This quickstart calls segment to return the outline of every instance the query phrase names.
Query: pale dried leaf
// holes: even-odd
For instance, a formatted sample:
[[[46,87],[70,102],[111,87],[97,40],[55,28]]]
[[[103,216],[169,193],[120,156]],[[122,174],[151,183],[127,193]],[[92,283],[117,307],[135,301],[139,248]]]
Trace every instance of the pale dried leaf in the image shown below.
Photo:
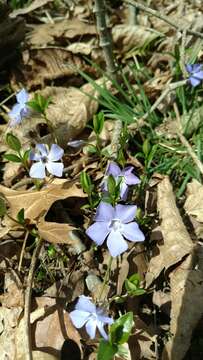
[[[12,13],[10,13],[10,17],[13,18],[17,17],[19,15],[24,15],[33,11],[45,5],[50,2],[53,2],[53,0],[33,0],[30,5],[26,7],[15,10],[14,9]]]
[[[161,229],[164,241],[163,245],[158,245],[159,253],[158,255],[153,257],[150,261],[148,271],[146,275],[146,282],[148,286],[158,277],[162,270],[166,270],[173,265],[174,265],[183,259],[183,257],[190,253],[193,248],[193,244],[191,239],[187,231],[176,206],[175,195],[174,197],[172,186],[167,176],[158,184],[158,203],[157,205],[161,221]]]
[[[81,21],[76,18],[72,19],[68,19],[57,22],[53,24],[50,23],[46,24],[35,25],[34,30],[29,34],[28,43],[35,47],[45,46],[48,44],[54,44],[56,47],[56,42],[62,38],[64,44],[64,39],[72,39],[76,37],[80,37],[80,41],[84,35],[96,35],[96,29],[95,25],[91,25],[86,22]]]
[[[174,359],[182,360],[190,345],[191,336],[194,329],[203,314],[203,306],[202,308],[203,300],[203,273],[198,269],[194,270],[193,261],[193,255],[189,255],[179,267],[170,274],[171,296],[172,304],[171,313],[170,332],[174,335],[169,340],[164,350],[162,358],[164,360],[176,360]]]
[[[188,215],[193,216],[195,217],[197,221],[203,223],[203,185],[196,180],[194,178],[187,186],[187,197],[186,201],[184,205],[185,210]]]
[[[45,219],[42,219],[38,224],[38,231],[40,236],[45,240],[51,243],[55,244],[60,243],[64,243],[70,246],[75,253],[80,254],[83,250],[84,252],[84,246],[78,237],[72,235],[71,231],[75,229],[75,227],[68,224],[63,223],[49,222],[43,220]]]
[[[60,146],[66,147],[68,141],[75,138],[79,134],[80,134],[85,127],[87,123],[93,116],[96,112],[98,108],[98,104],[96,100],[92,99],[92,97],[97,97],[98,93],[91,84],[86,84],[79,89],[75,88],[53,87],[47,87],[39,93],[46,97],[51,97],[52,101],[47,110],[47,116],[52,124]],[[46,124],[45,120],[38,115],[24,119],[20,126],[14,127],[13,133],[24,143],[32,141],[35,133],[38,140],[40,136],[39,131],[38,124]],[[40,142],[45,143],[52,143],[52,136],[49,134],[40,138]]]
[[[23,82],[28,90],[33,87],[40,85],[43,87],[44,83],[58,78],[75,76],[78,68],[84,71],[90,71],[90,66],[86,65],[84,60],[77,56],[72,54],[72,52],[62,48],[49,47],[47,48],[37,49],[33,49],[29,51],[24,51],[20,68],[14,68],[12,74],[12,82],[18,84],[18,79],[22,77]]]
[[[5,197],[8,202],[9,206],[9,213],[15,220],[18,213],[23,207],[25,211],[25,218],[31,219],[32,221],[37,219],[40,217],[45,216],[51,205],[56,201],[61,199],[65,199],[69,197],[83,197],[85,196],[81,189],[77,188],[75,184],[64,179],[60,179],[60,184],[58,180],[56,185],[54,181],[39,191],[35,190],[31,190],[19,191],[13,190],[0,185],[0,191]]]
[[[0,341],[0,348],[1,360],[16,360],[16,356],[15,337],[15,333],[18,322],[20,315],[22,312],[22,308],[20,307],[16,307],[9,309],[5,307],[1,306],[3,307],[0,307],[0,334],[1,332]]]
[[[113,26],[112,33],[114,45],[118,47],[121,52],[126,54],[129,50],[135,49],[139,49],[145,47],[153,41],[161,36],[163,36],[163,34],[149,28],[147,28],[143,26],[137,25],[133,25],[135,26],[122,24],[120,25]]]

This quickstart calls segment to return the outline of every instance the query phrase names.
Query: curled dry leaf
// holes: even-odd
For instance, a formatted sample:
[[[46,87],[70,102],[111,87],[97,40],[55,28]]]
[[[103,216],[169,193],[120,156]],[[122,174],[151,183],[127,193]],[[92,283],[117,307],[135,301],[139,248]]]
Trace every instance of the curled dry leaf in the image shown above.
[[[85,250],[85,246],[83,244],[80,240],[79,237],[73,236],[72,232],[75,228],[75,227],[68,224],[44,221],[44,219],[43,219],[37,224],[39,234],[43,239],[47,241],[55,244],[60,243],[64,243],[71,246],[73,251],[78,254]]]
[[[33,0],[30,5],[26,7],[19,9],[13,11],[10,15],[11,18],[14,18],[18,16],[19,15],[24,15],[29,13],[47,4],[48,3],[54,1],[52,0]]]
[[[43,91],[39,92],[46,98],[51,97],[52,101],[47,110],[47,116],[52,125],[58,140],[59,145],[62,147],[66,147],[69,140],[73,139],[82,132],[88,122],[96,112],[98,108],[98,102],[91,97],[97,97],[99,92],[90,84],[86,84],[79,89],[71,87],[72,88],[56,87],[46,87]],[[52,142],[52,136],[49,134],[42,137],[40,135],[40,124],[46,124],[45,120],[38,114],[34,116],[24,119],[21,124],[13,129],[13,132],[24,144],[28,142],[33,142],[33,138],[36,138],[37,142],[48,143]]]
[[[5,197],[8,203],[9,207],[9,213],[15,220],[19,211],[24,207],[25,214],[25,218],[35,221],[45,216],[51,206],[55,201],[63,199],[70,197],[83,197],[85,196],[81,189],[77,188],[75,184],[64,179],[54,181],[39,191],[35,190],[31,190],[19,191],[13,190],[0,185],[0,191]]]
[[[194,262],[193,255],[190,255],[183,261],[179,267],[170,274],[171,297],[172,303],[171,312],[170,331],[172,335],[165,347],[162,357],[163,360],[182,360],[184,357],[190,345],[191,336],[194,329],[203,314],[203,272],[198,269],[194,269]]]
[[[25,85],[28,90],[34,87],[41,85],[41,88],[45,82],[53,80],[58,78],[75,76],[78,68],[84,71],[90,72],[90,66],[86,65],[84,60],[83,60],[78,56],[72,54],[72,52],[62,48],[50,47],[49,48],[35,49],[29,50],[29,53],[27,50],[23,52],[22,56],[21,67],[15,67],[12,72],[12,80],[13,84],[18,84],[20,79]]]
[[[87,35],[96,35],[96,29],[95,25],[91,25],[86,22],[81,21],[75,18],[73,19],[68,19],[52,24],[52,23],[36,25],[33,30],[28,36],[28,43],[33,46],[36,47],[44,46],[53,44],[56,46],[57,42],[60,46],[60,40],[64,45],[64,42],[67,38],[67,45],[69,39],[73,39],[80,36],[80,41],[82,40],[82,36]]]
[[[203,223],[203,185],[196,180],[194,179],[193,178],[192,182],[187,185],[187,197],[184,207],[188,215],[193,216],[195,217],[197,221]]]
[[[183,259],[183,257],[189,254],[193,248],[193,243],[187,231],[176,206],[175,195],[174,197],[172,186],[167,176],[158,184],[158,201],[157,206],[161,221],[161,226],[160,226],[164,241],[163,245],[158,245],[159,254],[151,258],[149,265],[149,268],[146,275],[146,281],[147,287],[158,277],[162,270],[166,270],[171,266],[176,264]]]
[[[118,47],[119,51],[120,51],[125,54],[129,51],[133,49],[139,49],[144,47],[144,48],[148,45],[154,40],[163,36],[163,34],[149,28],[143,27],[145,26],[129,25],[125,25],[121,24],[123,25],[118,25],[113,27],[112,31],[113,41],[116,47]]]

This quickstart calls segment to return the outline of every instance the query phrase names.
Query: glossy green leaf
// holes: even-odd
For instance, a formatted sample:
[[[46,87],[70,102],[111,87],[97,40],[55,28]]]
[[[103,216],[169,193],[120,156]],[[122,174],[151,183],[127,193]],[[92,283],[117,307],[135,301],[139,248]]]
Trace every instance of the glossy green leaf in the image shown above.
[[[0,199],[0,217],[4,216],[6,214],[7,210],[5,201],[1,196]]]
[[[18,212],[17,217],[17,219],[19,223],[23,225],[25,221],[24,214],[24,208],[23,208]]]
[[[4,159],[5,159],[9,161],[15,162],[17,163],[21,163],[22,161],[20,157],[14,154],[5,154],[3,155]]]
[[[21,148],[21,144],[18,138],[11,133],[8,133],[6,136],[6,142],[7,144],[10,148],[11,149],[16,151],[19,152]]]
[[[106,341],[102,339],[100,342],[97,356],[97,360],[113,360],[115,353],[116,355],[117,349],[118,349],[116,345],[113,345],[107,341]]]
[[[133,325],[134,324],[133,319],[133,313],[131,312],[129,312],[122,316],[113,323],[110,328],[110,342],[113,344],[121,345],[128,341],[129,336],[130,336]]]

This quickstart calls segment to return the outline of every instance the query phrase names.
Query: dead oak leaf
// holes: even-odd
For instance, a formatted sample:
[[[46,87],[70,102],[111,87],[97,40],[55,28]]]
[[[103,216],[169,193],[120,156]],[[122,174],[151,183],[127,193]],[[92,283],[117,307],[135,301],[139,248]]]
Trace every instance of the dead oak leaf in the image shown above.
[[[194,246],[192,241],[186,229],[176,205],[175,197],[173,193],[173,189],[168,177],[165,177],[158,185],[158,202],[157,206],[161,220],[161,226],[160,226],[163,237],[164,244],[158,245],[159,254],[151,259],[149,264],[149,268],[146,275],[146,282],[148,286],[158,277],[162,270],[166,270],[173,265],[177,264],[180,261],[187,255],[190,253]]]
[[[202,223],[203,221],[203,185],[198,182],[197,180],[193,179],[192,182],[187,185],[187,198],[184,207],[188,215],[193,216],[197,219],[196,220]]]
[[[0,185],[0,191],[5,197],[8,203],[9,207],[9,213],[15,220],[18,213],[23,207],[25,212],[25,218],[35,221],[44,216],[55,201],[68,198],[69,197],[83,197],[85,196],[81,189],[78,188],[73,182],[69,182],[64,179],[60,179],[60,183],[58,180],[54,181],[50,184],[48,184],[43,188],[39,191],[35,190],[28,191],[30,190],[21,191],[13,190]]]

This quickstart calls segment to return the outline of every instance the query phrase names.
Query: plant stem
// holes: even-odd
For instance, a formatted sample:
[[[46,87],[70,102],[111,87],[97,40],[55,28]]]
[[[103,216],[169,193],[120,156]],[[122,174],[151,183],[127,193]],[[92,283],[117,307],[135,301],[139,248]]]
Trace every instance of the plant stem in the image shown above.
[[[106,69],[108,73],[112,78],[116,80],[116,76],[117,68],[115,64],[112,47],[111,35],[107,26],[106,19],[106,13],[105,0],[95,0],[95,5],[96,23],[100,41],[100,45],[103,50],[105,60],[106,64]]]
[[[114,257],[110,256],[109,261],[106,272],[105,274],[103,283],[100,294],[99,295],[98,300],[101,300],[105,287],[107,284],[107,283],[109,280],[111,268],[113,258]]]

